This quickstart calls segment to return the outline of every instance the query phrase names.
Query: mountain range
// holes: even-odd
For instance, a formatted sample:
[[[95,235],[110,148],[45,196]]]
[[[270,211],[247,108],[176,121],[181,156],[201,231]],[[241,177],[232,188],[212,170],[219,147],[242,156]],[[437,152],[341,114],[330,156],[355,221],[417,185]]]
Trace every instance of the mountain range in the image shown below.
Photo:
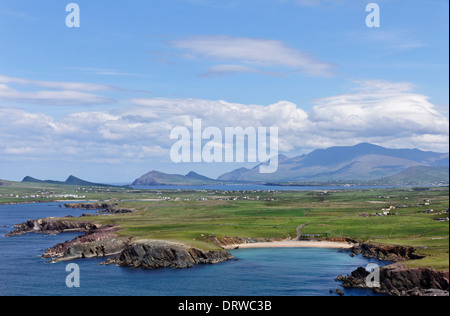
[[[363,143],[353,146],[342,146],[316,150],[308,154],[290,158],[283,155],[278,156],[278,170],[271,174],[263,174],[259,172],[259,164],[251,169],[245,168],[237,169],[222,175],[215,180],[192,172],[186,175],[170,175],[155,171],[150,172],[134,181],[132,185],[163,185],[186,184],[194,185],[203,184],[235,183],[292,184],[319,182],[362,181],[372,181],[392,183],[448,183],[449,154],[424,151],[417,149],[391,149],[367,143]]]
[[[194,172],[190,172],[186,175],[168,174],[156,171],[152,171],[137,179],[131,184],[134,186],[142,186],[165,185],[200,185],[217,184],[221,183],[225,184],[224,182],[215,180],[198,174]]]
[[[72,175],[71,175],[63,182],[64,181],[46,180],[41,180],[28,176],[25,177],[22,181],[22,182],[35,183],[39,183],[58,184],[68,185],[89,186],[95,186],[108,187],[113,185],[108,185],[104,184],[94,183],[83,180]]]

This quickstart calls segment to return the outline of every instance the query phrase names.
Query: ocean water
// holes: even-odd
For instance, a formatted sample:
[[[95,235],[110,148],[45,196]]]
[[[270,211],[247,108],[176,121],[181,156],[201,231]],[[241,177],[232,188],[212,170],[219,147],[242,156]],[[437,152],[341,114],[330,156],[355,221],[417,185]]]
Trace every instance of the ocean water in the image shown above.
[[[0,296],[97,296],[101,295],[124,296],[311,296],[321,296],[338,295],[334,292],[338,287],[348,295],[373,295],[369,290],[343,289],[335,279],[340,274],[349,274],[359,266],[365,266],[371,262],[381,265],[386,264],[377,260],[356,256],[352,258],[347,252],[334,249],[298,248],[239,249],[231,251],[237,260],[225,262],[215,265],[200,265],[193,268],[180,270],[166,269],[149,271],[119,267],[114,265],[98,265],[106,259],[83,259],[72,261],[80,266],[80,287],[67,288],[66,279],[70,272],[66,272],[66,265],[70,262],[56,263],[48,263],[46,259],[40,258],[44,251],[58,243],[73,239],[79,233],[67,233],[51,236],[39,234],[30,234],[13,237],[3,237],[13,229],[13,225],[27,220],[53,216],[80,215],[84,210],[60,208],[58,203],[7,205],[0,206]]]

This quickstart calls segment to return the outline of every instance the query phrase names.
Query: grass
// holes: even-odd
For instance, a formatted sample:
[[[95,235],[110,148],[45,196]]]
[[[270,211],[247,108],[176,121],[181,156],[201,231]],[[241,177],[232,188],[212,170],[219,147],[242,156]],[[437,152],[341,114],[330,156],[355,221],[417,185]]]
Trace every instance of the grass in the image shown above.
[[[86,218],[97,222],[117,225],[121,227],[120,236],[132,236],[137,239],[154,239],[175,241],[207,250],[217,248],[205,237],[212,236],[220,236],[258,238],[295,238],[297,234],[297,227],[306,224],[301,231],[306,234],[326,233],[329,237],[350,238],[362,241],[385,244],[394,244],[418,247],[418,254],[423,254],[427,258],[406,262],[409,267],[432,267],[442,270],[448,270],[449,262],[449,222],[435,222],[435,218],[449,216],[445,212],[449,206],[449,194],[448,187],[436,188],[409,188],[319,191],[244,192],[137,190],[126,188],[84,188],[83,192],[80,187],[55,185],[4,183],[0,188],[0,201],[21,200],[10,196],[35,192],[52,191],[61,193],[86,195],[86,200],[118,200],[121,206],[137,210],[135,213]],[[392,205],[402,205],[407,207],[396,207],[389,216],[371,216]],[[424,211],[431,208],[436,211],[432,214],[425,214]],[[171,200],[161,200],[162,196]]]

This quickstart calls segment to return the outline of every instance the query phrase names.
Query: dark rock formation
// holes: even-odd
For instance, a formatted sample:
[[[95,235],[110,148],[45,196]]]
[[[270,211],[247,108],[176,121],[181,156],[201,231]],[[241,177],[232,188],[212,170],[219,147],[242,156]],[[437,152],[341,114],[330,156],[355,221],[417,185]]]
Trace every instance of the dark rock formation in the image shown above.
[[[55,218],[31,220],[14,226],[16,229],[5,236],[9,237],[21,235],[32,232],[36,233],[55,234],[66,232],[83,232],[87,233],[46,250],[42,257],[50,259],[54,262],[72,260],[82,258],[105,257],[116,256],[107,260],[106,264],[117,264],[121,266],[128,266],[136,268],[153,269],[168,267],[175,268],[188,268],[198,264],[214,264],[235,258],[228,252],[223,250],[215,251],[205,251],[166,241],[146,241],[132,242],[131,238],[117,237],[118,228],[110,225],[101,225],[86,221],[80,221]]]
[[[192,248],[179,244],[163,241],[148,240],[136,242],[127,246],[119,255],[106,261],[107,264],[117,264],[121,266],[137,268],[150,269],[166,268],[167,267],[179,269],[192,267],[197,264],[214,264],[228,260],[233,259],[233,257],[228,251],[203,251],[196,248]]]
[[[131,213],[135,211],[133,210],[121,208],[118,204],[100,203],[68,203],[63,205],[67,208],[77,209],[92,210],[100,210],[98,214],[114,214]]]
[[[336,293],[341,296],[344,296],[345,294],[342,290],[338,289],[336,289]]]
[[[48,218],[44,219],[30,220],[24,223],[18,224],[14,226],[15,230],[5,235],[6,237],[23,235],[27,233],[58,234],[64,232],[86,232],[94,230],[100,227],[100,225],[92,223],[92,222],[63,220],[56,218]]]
[[[351,252],[358,255],[361,254],[365,257],[376,258],[380,260],[386,261],[390,261],[394,262],[408,260],[421,259],[425,257],[415,254],[416,248],[412,247],[407,247],[395,245],[378,245],[361,243],[354,246],[351,250]]]
[[[120,253],[130,242],[130,238],[120,238],[116,236],[117,227],[111,226],[105,226],[100,228],[91,230],[84,235],[77,237],[73,240],[58,244],[50,249],[47,249],[44,255],[41,256],[44,258],[52,258],[52,261],[64,261],[82,258],[106,257]]]
[[[370,288],[376,293],[394,296],[449,296],[449,282],[448,275],[442,272],[426,268],[405,268],[395,264],[380,268],[380,286]],[[366,284],[366,279],[369,274],[364,268],[360,267],[348,276],[340,276],[335,280],[342,281],[343,288],[369,288]]]

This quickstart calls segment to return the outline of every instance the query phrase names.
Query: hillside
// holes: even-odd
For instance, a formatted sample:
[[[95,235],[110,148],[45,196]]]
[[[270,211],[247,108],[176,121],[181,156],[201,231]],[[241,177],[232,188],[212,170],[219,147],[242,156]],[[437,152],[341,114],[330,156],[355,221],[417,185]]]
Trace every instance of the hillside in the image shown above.
[[[152,171],[135,180],[132,184],[134,186],[142,186],[165,185],[197,185],[212,184],[216,184],[220,183],[220,182],[198,174],[194,172],[191,172],[186,175],[168,174],[156,171]]]
[[[89,186],[91,186],[112,187],[112,185],[103,184],[95,183],[83,180],[72,175],[70,175],[64,182],[60,181],[48,180],[41,180],[28,176],[27,176],[21,181],[24,183],[42,183],[53,184],[68,185]]]
[[[448,154],[423,151],[416,149],[391,149],[367,143],[363,143],[353,146],[333,147],[313,151],[309,154],[287,159],[283,156],[280,160],[277,172],[270,174],[260,174],[258,166],[252,169],[241,168],[225,174],[217,178],[222,181],[261,182],[281,183],[285,182],[296,183],[314,181],[353,181],[365,181],[379,179],[392,176],[411,167],[426,166],[448,166]]]
[[[381,183],[394,184],[401,184],[405,185],[410,184],[449,184],[449,167],[438,167],[418,166],[416,167],[412,167],[398,173],[392,176],[380,179]]]

